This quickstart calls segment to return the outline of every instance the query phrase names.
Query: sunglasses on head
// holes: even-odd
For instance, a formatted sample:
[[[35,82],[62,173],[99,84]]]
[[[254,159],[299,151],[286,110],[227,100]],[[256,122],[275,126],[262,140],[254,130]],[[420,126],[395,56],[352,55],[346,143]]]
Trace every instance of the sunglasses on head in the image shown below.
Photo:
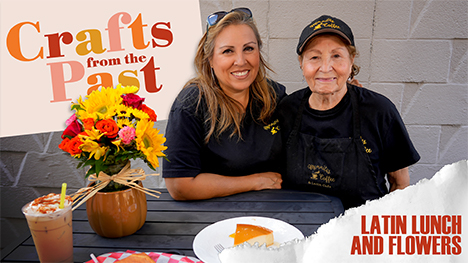
[[[214,25],[216,24],[224,17],[228,14],[232,12],[236,12],[237,11],[247,14],[250,19],[252,17],[252,13],[250,9],[242,7],[243,8],[235,8],[228,12],[226,11],[219,11],[209,15],[207,18],[207,32],[209,27]]]

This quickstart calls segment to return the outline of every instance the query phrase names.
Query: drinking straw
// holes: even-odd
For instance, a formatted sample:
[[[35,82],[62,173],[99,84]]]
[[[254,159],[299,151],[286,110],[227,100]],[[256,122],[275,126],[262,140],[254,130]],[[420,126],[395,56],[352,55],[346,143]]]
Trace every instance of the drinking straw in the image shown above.
[[[98,263],[99,263],[98,259],[96,258],[94,254],[90,254],[91,259],[92,257],[93,262]]]
[[[59,208],[62,209],[64,208],[65,195],[66,191],[67,185],[66,183],[62,183],[61,196]]]

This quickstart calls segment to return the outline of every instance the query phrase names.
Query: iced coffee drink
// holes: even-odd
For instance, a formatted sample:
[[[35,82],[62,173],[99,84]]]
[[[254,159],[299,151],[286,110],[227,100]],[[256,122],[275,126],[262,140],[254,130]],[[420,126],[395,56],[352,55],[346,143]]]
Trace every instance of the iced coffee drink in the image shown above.
[[[63,209],[59,209],[60,201],[60,195],[52,193],[38,198],[24,206],[22,210],[26,218],[32,235],[39,259],[41,263],[50,262],[73,262],[72,208],[72,202],[71,198],[66,196]]]

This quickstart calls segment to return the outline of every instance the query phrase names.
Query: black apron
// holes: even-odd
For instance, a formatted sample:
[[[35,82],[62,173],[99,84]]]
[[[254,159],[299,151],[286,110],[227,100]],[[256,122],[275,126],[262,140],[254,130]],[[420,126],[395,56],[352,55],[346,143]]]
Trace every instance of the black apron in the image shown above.
[[[287,141],[286,148],[286,153],[287,171],[285,181],[285,185],[339,197],[342,201],[343,205],[346,209],[364,204],[366,200],[376,199],[384,195],[387,191],[380,189],[377,183],[376,176],[369,157],[362,142],[360,128],[359,112],[357,95],[352,87],[347,87],[350,93],[353,112],[353,138],[340,138],[326,139],[320,138],[307,134],[301,133],[301,127],[303,111],[308,105],[308,99],[311,94],[310,90],[305,94],[303,98],[295,120],[293,129]]]

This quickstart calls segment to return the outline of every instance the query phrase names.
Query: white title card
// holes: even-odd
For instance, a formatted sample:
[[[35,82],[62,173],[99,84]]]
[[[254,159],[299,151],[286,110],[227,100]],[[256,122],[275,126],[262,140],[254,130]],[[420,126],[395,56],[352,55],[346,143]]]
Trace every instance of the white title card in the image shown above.
[[[166,119],[172,102],[187,80],[194,76],[193,62],[197,45],[202,33],[199,4],[198,0],[106,1],[42,1],[2,0],[0,4],[1,43],[0,56],[1,61],[0,96],[0,137],[63,130],[67,119],[72,113],[70,109],[71,102],[85,96],[101,86],[114,87],[120,83],[126,86],[131,85],[140,87],[138,95],[145,98],[145,104],[155,110],[159,120]]]

